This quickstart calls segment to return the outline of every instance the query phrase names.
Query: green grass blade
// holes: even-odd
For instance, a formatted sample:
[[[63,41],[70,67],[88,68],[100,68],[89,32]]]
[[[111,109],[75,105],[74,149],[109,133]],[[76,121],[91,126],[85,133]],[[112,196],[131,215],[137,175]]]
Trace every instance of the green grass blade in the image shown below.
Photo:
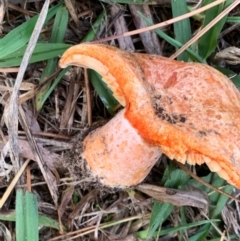
[[[17,190],[16,207],[16,240],[19,241],[37,241],[39,240],[38,231],[38,208],[36,195],[33,194],[27,191],[25,192],[22,190]]]
[[[228,16],[226,22],[231,23],[240,23],[240,17],[236,16],[230,16],[229,18]]]
[[[42,226],[57,229],[55,230],[59,230],[59,223],[55,220],[46,216],[42,215],[39,215],[39,220],[38,218],[39,226]],[[66,227],[63,227],[64,230],[66,230]]]
[[[186,184],[190,178],[190,177],[187,173],[180,169],[173,169],[172,171],[172,168],[169,164],[168,166],[165,170],[162,180],[162,182],[165,187],[176,188],[180,188]]]
[[[227,235],[228,240],[239,240],[239,235],[235,234],[237,235]],[[218,237],[219,238],[214,238],[207,240],[210,241],[220,241],[222,240]]]
[[[30,60],[29,63],[33,63],[50,59],[58,56],[64,53],[71,45],[67,44],[57,43],[38,43],[35,48]],[[0,59],[0,67],[10,67],[19,66],[21,62],[26,49],[26,45],[14,53],[10,54],[3,59]]]
[[[213,211],[210,215],[211,215],[211,218],[216,218],[220,217],[222,211],[224,207],[229,199],[229,198],[224,195],[220,194],[218,194],[219,197],[218,198],[217,203]],[[226,193],[231,194],[233,190],[233,186],[229,185],[228,185],[222,190]]]
[[[208,220],[198,221],[193,223],[189,223],[184,225],[178,225],[180,226],[164,229],[162,229],[159,235],[162,236],[172,233],[175,233],[180,231],[184,231],[189,228],[193,228],[201,225],[208,224],[212,222],[218,222],[221,220],[215,219],[210,219],[212,220]],[[141,231],[137,232],[137,236],[142,239],[145,240],[147,239],[147,231],[145,230],[143,231]],[[156,237],[158,235],[156,231],[153,235],[153,237]],[[193,241],[190,237],[188,240],[189,241]],[[199,232],[196,233],[199,234]],[[199,240],[197,239],[196,239],[194,240]],[[219,239],[217,240],[219,241]]]
[[[53,26],[52,31],[51,37],[50,40],[51,43],[62,43],[64,39],[67,27],[69,17],[68,12],[68,11],[64,5],[63,7],[59,8],[56,14],[56,15]]]
[[[52,30],[52,32],[50,40],[51,43],[61,43],[63,42],[67,27],[68,21],[68,11],[66,7],[62,7],[57,11]],[[45,101],[48,97],[50,93],[48,91],[50,87],[51,83],[52,82],[46,82],[48,83],[44,84],[38,92],[35,99],[36,109],[38,111],[41,109]],[[56,71],[58,60],[58,58],[53,58],[48,60],[47,64],[43,71],[40,79],[40,83],[42,83],[50,77]],[[59,56],[62,53],[58,53]]]
[[[210,210],[209,218],[211,219],[220,218],[221,212],[223,208],[226,204],[228,198],[221,194],[217,192],[213,192],[210,188],[193,179],[192,179],[188,181],[188,184],[197,188],[201,190],[206,193],[212,193],[209,197],[209,203],[211,203]],[[215,233],[215,229],[213,228],[211,224],[206,224],[199,229],[198,233],[189,239],[190,241],[201,240],[205,240],[206,237],[209,233],[210,232],[214,233],[215,236],[219,236],[219,234]],[[210,173],[210,174],[202,178],[205,182],[209,183],[214,186],[218,188],[223,186],[226,185],[226,181],[221,178],[215,173]],[[227,185],[224,189],[225,192],[230,193],[233,187],[231,185]],[[221,229],[220,222],[219,224],[214,224],[220,229]]]
[[[24,240],[29,241],[35,241],[39,240],[38,229],[38,211],[37,198],[34,194],[27,191],[25,193],[25,215],[26,233],[26,237],[28,237]]]
[[[154,202],[154,204],[151,215],[147,237],[149,238],[153,237],[155,232],[162,226],[162,224],[168,217],[171,213],[173,211],[174,207],[172,204],[164,203]]]
[[[187,224],[187,220],[186,213],[187,213],[186,208],[182,206],[181,208],[180,206],[180,211],[181,225],[185,226],[189,225]],[[180,240],[183,240],[184,238],[184,230],[180,230],[177,232],[181,233],[179,235]]]
[[[192,223],[190,223],[178,226],[179,227],[174,227],[167,229],[161,231],[161,236],[168,234],[172,232],[184,231],[185,230],[189,228],[191,228],[199,226],[205,224],[211,224],[213,222],[218,223],[216,222],[220,222],[220,220],[218,219],[212,219],[208,220],[205,220],[199,221]]]
[[[211,227],[211,224],[206,224],[200,228],[195,235],[194,235],[187,240],[189,241],[204,241],[209,232],[209,227]]]
[[[4,57],[12,53],[14,54],[15,52],[21,48],[26,45],[26,44],[29,40],[33,30],[38,18],[38,15],[25,22],[11,31],[4,37],[0,40],[0,61],[4,59]],[[59,4],[49,9],[48,15],[47,15],[45,23],[49,21],[56,13],[57,12],[59,7],[63,4]]]
[[[240,76],[236,74],[236,73],[231,70],[218,66],[214,66],[214,68],[215,68],[230,78],[232,82],[236,85],[236,87],[240,88]]]
[[[200,38],[199,43],[199,53],[202,57],[203,59],[207,59],[215,50],[217,46],[217,40],[220,33],[227,19],[227,16],[223,17],[219,22]],[[207,11],[204,20],[203,27],[204,27],[220,14],[222,11],[232,3],[232,0],[229,0],[225,3],[223,3],[219,5],[208,10]],[[212,2],[212,0],[204,0],[204,5],[208,4]]]
[[[23,241],[26,236],[26,227],[24,221],[23,221],[25,213],[24,206],[24,197],[23,190],[17,190],[16,199],[16,233],[17,241]]]
[[[39,227],[43,226],[46,227],[55,228],[53,229],[59,230],[59,223],[55,220],[51,218],[44,215],[39,214],[38,217],[38,221]],[[4,212],[0,212],[0,220],[7,221],[11,221],[15,222],[16,220],[16,213],[15,211],[11,211],[6,213]],[[62,228],[66,229],[65,227]]]
[[[105,82],[102,81],[102,77],[96,72],[92,70],[89,70],[89,79],[91,80],[91,84],[92,84],[94,88],[97,92],[101,100],[111,115],[113,115],[117,105],[118,105],[118,101],[113,97],[112,92],[107,86]]]
[[[154,31],[158,34],[158,35],[176,48],[179,48],[183,46],[183,44],[176,40],[172,38],[163,32],[162,30],[158,29]],[[186,51],[191,59],[197,62],[204,63],[202,62],[206,62],[197,54],[192,51],[192,50],[188,48]],[[140,16],[145,22],[148,26],[152,26],[154,24],[140,12],[137,13],[140,15]]]
[[[191,36],[191,28],[189,19],[184,19],[173,24],[174,28],[175,40],[176,40],[181,43],[184,44],[190,40]],[[172,12],[173,18],[180,16],[187,13],[188,11],[186,1],[181,1],[171,0]],[[181,60],[187,62],[188,60],[188,54],[185,52],[183,53],[176,58],[179,60]],[[178,48],[175,49],[178,50]]]
[[[82,40],[81,42],[83,43],[84,42],[88,42],[94,40],[96,36],[96,34],[98,31],[104,19],[105,15],[105,14],[103,11],[98,17],[97,19],[92,26],[92,28],[86,35]]]
[[[172,204],[155,202],[153,208],[150,220],[148,236],[149,238],[153,236],[156,231],[168,217],[171,213],[174,207]],[[185,172],[180,169],[170,170],[172,169],[168,166],[165,171],[162,180],[164,184],[165,188],[166,187],[178,188],[182,186],[188,181],[190,177]]]

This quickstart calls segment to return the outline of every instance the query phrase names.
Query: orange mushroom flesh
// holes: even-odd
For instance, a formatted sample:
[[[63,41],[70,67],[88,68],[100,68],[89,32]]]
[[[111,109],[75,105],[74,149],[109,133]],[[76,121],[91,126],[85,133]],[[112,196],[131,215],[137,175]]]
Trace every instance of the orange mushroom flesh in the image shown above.
[[[124,117],[137,132],[146,143],[160,148],[162,152],[171,158],[183,163],[187,162],[192,165],[206,163],[212,172],[216,172],[223,178],[236,187],[240,187],[240,126],[239,122],[240,116],[240,97],[237,89],[228,78],[211,67],[201,64],[180,62],[158,56],[125,52],[114,47],[97,44],[80,44],[69,49],[65,52],[60,61],[60,66],[76,65],[93,69],[100,73],[102,77],[119,101],[125,108]],[[121,179],[119,184],[114,182],[113,186],[131,186],[138,182],[121,184]],[[101,165],[105,168],[105,162],[108,158],[108,154],[101,159]],[[116,145],[115,153],[121,154]],[[85,144],[84,158],[88,147]],[[146,159],[146,166],[153,166],[148,163]],[[134,143],[134,139],[130,139],[131,143]],[[108,173],[108,166],[104,171]],[[126,162],[133,161],[127,158]],[[107,163],[116,161],[112,159]],[[142,173],[140,168],[137,173]],[[149,170],[149,167],[144,169]]]
[[[161,155],[162,154],[160,148],[152,145],[146,142],[139,136],[137,131],[128,121],[124,116],[125,109],[119,113],[103,127],[99,128],[87,136],[84,141],[84,147],[83,158],[87,161],[88,167],[91,171],[99,180],[102,184],[113,187],[126,187],[136,185],[142,181],[146,177]]]

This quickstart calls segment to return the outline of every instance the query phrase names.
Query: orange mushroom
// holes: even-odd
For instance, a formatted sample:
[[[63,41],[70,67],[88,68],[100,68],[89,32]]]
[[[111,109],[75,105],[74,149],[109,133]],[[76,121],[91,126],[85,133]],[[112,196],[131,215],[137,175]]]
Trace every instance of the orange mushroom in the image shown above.
[[[104,185],[124,187],[134,185],[142,181],[148,173],[155,162],[161,155],[161,151],[171,158],[183,163],[187,162],[192,165],[206,163],[212,172],[216,172],[223,178],[236,187],[240,187],[240,97],[237,89],[228,78],[216,70],[206,65],[195,63],[184,63],[158,56],[126,52],[110,46],[98,44],[81,44],[70,48],[65,52],[60,61],[60,66],[63,68],[69,65],[75,65],[93,69],[99,73],[112,91],[114,95],[125,108],[105,126],[92,133],[85,139],[83,155],[91,171]]]

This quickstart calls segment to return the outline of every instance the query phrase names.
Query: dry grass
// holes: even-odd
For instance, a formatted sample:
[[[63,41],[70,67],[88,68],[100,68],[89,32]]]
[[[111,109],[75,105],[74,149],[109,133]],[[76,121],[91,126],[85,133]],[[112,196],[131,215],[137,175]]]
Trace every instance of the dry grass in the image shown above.
[[[15,208],[16,189],[25,189],[37,196],[39,213],[58,222],[59,230],[46,225],[39,229],[39,240],[123,240],[127,241],[138,240],[145,240],[149,228],[153,228],[156,220],[163,219],[161,226],[157,226],[151,240],[165,240],[189,240],[194,234],[203,232],[198,225],[210,225],[206,217],[222,220],[205,235],[210,240],[218,240],[223,235],[223,230],[232,237],[225,240],[239,240],[239,216],[239,207],[238,203],[217,193],[212,194],[211,189],[194,180],[163,157],[154,168],[145,182],[155,186],[142,186],[127,190],[111,190],[98,184],[88,173],[80,157],[82,140],[92,130],[104,124],[111,116],[108,112],[113,113],[120,108],[115,102],[107,109],[90,83],[87,72],[75,67],[66,72],[42,106],[37,110],[37,93],[43,93],[47,84],[51,85],[61,71],[58,67],[43,79],[41,77],[46,68],[46,60],[29,64],[19,84],[19,89],[16,93],[13,87],[20,69],[18,65],[0,69],[0,114],[1,118],[0,141],[1,158],[0,169],[0,185],[1,206],[0,219],[2,219],[0,229],[0,238],[8,237],[10,241],[16,239],[15,223],[9,218]],[[92,29],[93,24],[103,11],[103,20],[95,36],[95,40],[108,38],[108,43],[129,51],[144,52],[166,56],[170,56],[176,52],[175,48],[154,32],[144,32],[136,35],[124,34],[125,38],[113,38],[112,36],[144,27],[146,23],[138,16],[138,10],[155,23],[163,22],[172,18],[170,1],[158,1],[153,5],[122,5],[106,1],[92,1],[63,1],[70,16],[67,25],[67,29],[64,35],[64,43],[75,45],[83,40]],[[239,74],[239,50],[220,52],[230,46],[239,46],[239,24],[226,23],[218,38],[217,50],[218,55],[213,54],[204,60],[211,64],[216,62]],[[41,11],[44,1],[32,1],[24,6],[13,0],[6,6],[0,5],[0,22],[2,37],[13,31],[16,27]],[[211,183],[238,197],[238,191],[229,186],[215,175],[209,174],[209,170],[197,167],[194,171]],[[44,42],[49,41],[53,27],[53,18],[41,29],[40,40]],[[199,32],[203,20],[199,16],[191,19],[191,28],[193,33]],[[18,118],[12,119],[9,105],[18,98]],[[20,167],[26,163],[26,159],[32,160],[25,174],[18,175]],[[162,30],[170,36],[174,36],[173,26],[164,24]],[[161,193],[174,191],[167,188],[176,188],[172,200],[165,199]],[[239,7],[234,6],[231,12],[232,17],[239,15]],[[13,186],[15,190],[7,189],[17,175],[21,176]],[[197,6],[198,1],[187,1],[190,6]],[[15,133],[11,133],[11,123],[15,123]],[[184,190],[178,190],[184,182],[188,182]],[[166,207],[154,200],[167,202]],[[159,182],[166,186],[167,190],[159,187]],[[51,8],[60,1],[51,1]],[[199,200],[190,200],[197,195]],[[15,138],[14,143],[7,141]],[[14,92],[17,97],[12,100]],[[183,207],[188,202],[189,207]],[[200,235],[198,240],[203,240]],[[172,179],[167,179],[172,175]],[[160,211],[163,216],[159,216]]]

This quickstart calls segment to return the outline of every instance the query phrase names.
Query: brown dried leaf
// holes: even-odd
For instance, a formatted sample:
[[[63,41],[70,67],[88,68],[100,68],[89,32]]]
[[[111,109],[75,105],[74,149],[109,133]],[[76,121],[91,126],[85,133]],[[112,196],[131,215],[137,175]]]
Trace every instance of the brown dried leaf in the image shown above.
[[[57,206],[58,195],[57,180],[59,176],[58,177],[58,173],[55,168],[56,167],[50,168],[49,165],[43,157],[34,137],[33,137],[29,128],[29,125],[27,121],[25,113],[22,107],[20,106],[19,105],[20,122],[23,128],[26,133],[30,146],[30,148],[32,151],[35,157],[35,159],[42,173],[47,184],[52,197],[55,205]]]
[[[152,54],[157,54],[162,55],[162,52],[159,40],[155,32],[153,31],[145,31],[147,32],[140,33],[140,36],[143,44],[147,53]],[[143,19],[142,19],[138,13],[139,12],[140,12],[153,22],[153,18],[149,7],[148,5],[131,5],[130,3],[129,7],[131,11],[134,23],[135,23],[136,29],[139,29],[147,26]]]
[[[222,211],[222,217],[224,221],[226,230],[227,232],[231,233],[231,229],[235,231],[233,232],[238,235],[239,238],[240,236],[240,229],[239,220],[237,212],[238,211],[233,209],[229,206],[224,206],[223,210]]]
[[[62,216],[65,211],[68,204],[72,198],[73,193],[75,189],[73,186],[68,187],[66,190],[65,190],[61,199],[61,203],[58,208],[58,213],[59,217],[63,217]]]
[[[90,202],[98,193],[99,191],[96,189],[93,190],[83,197],[80,201],[76,206],[72,212],[69,216],[70,219],[74,219],[77,215],[78,216],[85,204]]]
[[[166,203],[170,203],[176,206],[191,206],[200,208],[204,210],[208,209],[208,200],[206,194],[205,194],[199,190],[192,190],[186,191],[169,188],[162,187],[148,184],[139,184],[136,189],[150,196],[156,200],[162,202]]]
[[[32,110],[27,103],[23,103],[22,106],[25,112],[28,124],[29,124],[29,129],[33,132],[39,132],[41,131],[38,121],[37,123],[37,119],[36,117],[38,116],[34,115],[34,114]]]
[[[229,47],[219,52],[215,55],[214,60],[220,62],[218,61],[223,61],[227,63],[228,64],[235,65],[240,64],[240,48],[234,47]]]
[[[39,143],[37,144],[42,156],[45,161],[51,169],[56,168],[63,168],[62,164],[64,160],[63,159],[61,156],[55,153],[52,153],[45,148],[40,144]],[[32,151],[28,141],[22,140],[18,140],[19,148],[19,155],[22,157],[36,161],[36,159],[33,152]],[[5,146],[0,140],[0,150],[2,154]],[[4,157],[6,157],[6,153],[4,152],[5,153]]]
[[[74,71],[72,77],[71,77],[69,82],[68,91],[66,95],[66,99],[63,111],[62,110],[60,125],[60,129],[63,129],[68,128],[68,132],[71,128],[73,123],[74,118],[74,114],[76,107],[76,102],[78,98],[80,86],[76,79],[78,79],[79,73],[79,68],[74,68],[73,71]]]
[[[127,25],[126,21],[122,13],[123,13],[123,10],[119,9],[117,5],[113,5],[110,10],[111,10],[111,13],[116,34],[120,34],[129,31]],[[123,38],[119,38],[118,40],[120,48],[127,51],[134,52],[135,48],[133,44],[132,39],[131,37],[127,37]],[[115,17],[119,15],[120,15],[117,19]]]

